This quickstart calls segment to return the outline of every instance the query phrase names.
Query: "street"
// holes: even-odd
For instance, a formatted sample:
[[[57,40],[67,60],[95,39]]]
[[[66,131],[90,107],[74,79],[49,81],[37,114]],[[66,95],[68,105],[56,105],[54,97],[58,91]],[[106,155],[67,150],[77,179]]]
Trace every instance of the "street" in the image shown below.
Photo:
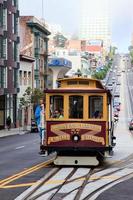
[[[0,185],[1,183],[0,190],[0,200],[12,200],[38,180],[46,173],[51,169],[46,167],[45,168],[45,164],[41,164],[48,158],[42,157],[38,154],[39,150],[39,137],[38,133],[29,133],[27,134],[21,135],[17,135],[6,137],[0,138]],[[15,175],[17,174],[16,179],[12,176]],[[11,177],[8,179],[6,178]]]
[[[1,157],[0,164],[0,200],[12,200],[21,194],[27,189],[35,184],[39,180],[47,174],[54,167],[51,165],[48,166],[46,162],[50,157],[42,157],[38,154],[39,150],[39,137],[38,133],[26,133],[28,134],[23,134],[11,136],[0,138],[0,159]],[[129,74],[122,73],[121,78],[120,94],[121,104],[121,108],[119,121],[115,129],[116,141],[116,146],[114,149],[114,155],[110,158],[106,158],[106,163],[110,164],[115,163],[113,164],[120,162],[128,156],[133,153],[132,147],[133,143],[133,138],[132,133],[128,131],[128,120],[131,116],[131,108],[129,95],[126,82]],[[109,194],[110,190],[108,192],[104,193],[99,196],[98,199],[106,199]],[[110,191],[113,191],[114,199],[117,194],[117,188],[115,187]],[[124,63],[120,62],[120,67],[124,67]],[[129,185],[130,181],[125,184]],[[119,190],[124,186],[122,185],[119,189]],[[100,168],[96,167],[97,171]],[[111,76],[110,79],[114,76]],[[125,97],[126,95],[126,101]],[[131,80],[130,83],[131,85]]]

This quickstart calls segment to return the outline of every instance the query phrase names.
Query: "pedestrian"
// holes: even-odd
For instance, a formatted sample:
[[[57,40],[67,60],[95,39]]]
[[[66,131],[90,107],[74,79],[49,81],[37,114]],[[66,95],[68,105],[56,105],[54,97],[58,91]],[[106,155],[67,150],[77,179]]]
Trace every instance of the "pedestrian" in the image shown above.
[[[8,129],[8,132],[10,130],[11,126],[11,119],[9,115],[6,120],[6,125]]]
[[[45,131],[45,113],[43,100],[40,100],[40,104],[36,106],[35,113],[35,119],[37,123],[39,133],[40,137],[40,152],[38,153],[42,154],[45,154],[45,152],[43,148],[42,148],[44,143],[45,137],[44,139]]]

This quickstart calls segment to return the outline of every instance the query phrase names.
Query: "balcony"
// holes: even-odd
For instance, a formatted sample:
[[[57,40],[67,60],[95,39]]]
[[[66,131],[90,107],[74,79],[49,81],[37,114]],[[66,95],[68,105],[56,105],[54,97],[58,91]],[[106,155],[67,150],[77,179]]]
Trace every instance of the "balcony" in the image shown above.
[[[34,71],[34,76],[35,80],[38,80],[39,78],[39,70],[37,69],[35,70]]]
[[[35,48],[35,57],[38,57],[39,55],[39,48]]]
[[[47,51],[45,49],[35,48],[35,57],[38,57],[40,55],[47,55]]]

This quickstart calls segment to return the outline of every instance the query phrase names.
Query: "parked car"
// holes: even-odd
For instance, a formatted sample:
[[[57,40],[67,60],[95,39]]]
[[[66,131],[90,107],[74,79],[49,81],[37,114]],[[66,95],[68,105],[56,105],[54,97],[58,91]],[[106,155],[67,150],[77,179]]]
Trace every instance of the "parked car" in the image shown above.
[[[38,129],[37,124],[35,120],[36,119],[31,119],[31,132],[38,132]]]
[[[114,117],[119,117],[119,113],[116,109],[114,112]]]
[[[115,106],[115,109],[118,111],[120,111],[120,105],[116,105],[118,106]]]
[[[133,130],[133,119],[131,119],[131,121],[129,123],[129,130]]]

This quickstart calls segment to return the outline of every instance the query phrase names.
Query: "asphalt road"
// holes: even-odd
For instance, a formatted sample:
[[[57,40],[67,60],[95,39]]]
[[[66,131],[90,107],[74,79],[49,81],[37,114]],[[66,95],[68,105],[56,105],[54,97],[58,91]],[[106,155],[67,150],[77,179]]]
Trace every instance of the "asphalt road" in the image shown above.
[[[46,173],[52,168],[50,167],[45,166],[45,164],[40,164],[43,163],[49,158],[46,157],[42,157],[38,154],[39,150],[39,137],[38,133],[27,133],[29,134],[11,136],[3,138],[0,138],[0,200],[13,200],[21,193],[36,182],[38,180]],[[12,175],[16,175],[17,174],[16,178]]]
[[[118,142],[117,147],[119,148],[118,146],[121,146],[121,151],[120,149],[121,155],[125,153],[127,150],[128,154],[133,154],[132,146],[133,134],[129,132],[129,133],[126,131],[124,130],[128,129],[128,126],[124,128],[124,123],[128,123],[128,117],[129,117],[131,113],[129,109],[129,106],[133,106],[132,104],[130,105],[129,99],[127,94],[128,92],[126,81],[128,80],[130,87],[131,90],[133,86],[133,74],[132,69],[130,65],[130,62],[126,62],[121,66],[125,66],[126,70],[126,71],[123,75],[123,77],[127,77],[127,79],[122,79],[123,83],[124,89],[123,87],[124,95],[122,96],[125,108],[122,108],[125,110],[122,117],[120,121],[119,128],[118,130],[119,136],[117,134],[117,140]],[[99,195],[96,199],[97,200],[133,200],[133,178],[129,178],[129,179],[122,182],[108,189]],[[124,134],[126,135],[125,140],[124,142],[124,138],[120,144],[119,139],[123,138]],[[126,139],[129,137],[131,139]],[[127,74],[127,75],[125,74],[126,72]],[[128,69],[129,67],[129,71]],[[122,147],[123,145],[123,149]],[[133,95],[133,92],[132,93]]]

